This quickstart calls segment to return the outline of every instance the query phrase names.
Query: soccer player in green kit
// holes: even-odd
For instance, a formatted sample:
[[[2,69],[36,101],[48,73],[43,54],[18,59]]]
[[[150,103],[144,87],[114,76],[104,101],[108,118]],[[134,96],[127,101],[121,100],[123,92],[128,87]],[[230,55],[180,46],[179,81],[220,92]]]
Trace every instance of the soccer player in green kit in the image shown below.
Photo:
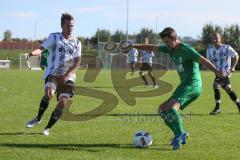
[[[212,63],[202,56],[192,47],[188,45],[183,43],[178,39],[176,31],[170,27],[166,27],[160,34],[161,37],[165,46],[152,45],[142,44],[134,44],[132,45],[134,48],[146,50],[158,51],[169,54],[169,55],[174,62],[177,68],[178,73],[180,78],[180,83],[173,93],[171,97],[166,101],[161,104],[158,111],[167,126],[171,129],[174,134],[174,137],[171,144],[173,145],[173,150],[177,150],[177,149],[181,148],[182,144],[186,144],[186,140],[189,134],[184,130],[181,117],[179,111],[179,109],[183,110],[188,105],[199,97],[202,91],[202,84],[199,67],[198,63],[203,64],[212,71],[219,77],[225,77],[226,73],[223,71],[217,69]]]

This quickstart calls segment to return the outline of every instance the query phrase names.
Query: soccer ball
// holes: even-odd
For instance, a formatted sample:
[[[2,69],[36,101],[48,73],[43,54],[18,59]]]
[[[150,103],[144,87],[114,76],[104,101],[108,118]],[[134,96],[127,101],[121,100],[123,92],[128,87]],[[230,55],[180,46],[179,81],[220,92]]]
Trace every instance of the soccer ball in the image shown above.
[[[134,140],[134,146],[142,148],[145,148],[151,146],[153,141],[151,136],[149,132],[143,131],[138,131],[135,133]]]

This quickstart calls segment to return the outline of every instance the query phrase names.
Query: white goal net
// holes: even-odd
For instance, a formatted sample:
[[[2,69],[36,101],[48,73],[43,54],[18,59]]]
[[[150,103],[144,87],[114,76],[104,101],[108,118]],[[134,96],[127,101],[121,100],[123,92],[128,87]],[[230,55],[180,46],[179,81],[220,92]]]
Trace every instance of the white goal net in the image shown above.
[[[19,59],[19,65],[20,69],[24,69],[37,70],[41,70],[40,65],[41,57],[39,56],[32,56],[31,58],[27,59],[27,57],[28,53],[21,53]]]

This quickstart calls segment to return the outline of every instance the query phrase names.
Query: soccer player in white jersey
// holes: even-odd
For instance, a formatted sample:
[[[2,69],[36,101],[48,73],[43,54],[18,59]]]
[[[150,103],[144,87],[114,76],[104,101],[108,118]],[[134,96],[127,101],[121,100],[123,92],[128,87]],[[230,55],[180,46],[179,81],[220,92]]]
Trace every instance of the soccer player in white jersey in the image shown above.
[[[224,89],[231,99],[237,106],[240,114],[240,103],[238,98],[234,91],[232,89],[230,81],[230,77],[233,72],[234,72],[239,58],[238,54],[231,46],[224,44],[221,43],[221,35],[218,33],[213,33],[212,38],[213,46],[210,46],[207,50],[207,59],[211,61],[216,67],[217,69],[225,71],[227,75],[227,77],[223,78],[216,76],[213,85],[215,101],[215,107],[211,113],[210,111],[210,115],[216,115],[220,113],[220,104],[221,100],[220,91],[220,86]]]
[[[131,69],[132,75],[134,74],[135,65],[137,61],[138,55],[138,50],[134,48],[132,48],[128,53],[128,59],[129,65]]]
[[[155,78],[152,73],[152,65],[153,61],[152,60],[154,56],[154,55],[153,51],[147,51],[143,50],[142,52],[142,56],[141,59],[142,65],[141,65],[139,73],[144,82],[145,87],[147,87],[149,85],[147,81],[145,76],[144,75],[144,71],[147,71],[149,75],[153,82],[153,88],[157,88],[157,87],[156,83]],[[150,43],[148,42],[148,38],[145,39],[145,44],[146,44]]]
[[[68,99],[73,96],[74,92],[72,87],[75,82],[76,77],[75,72],[79,69],[81,60],[81,43],[77,39],[73,38],[72,33],[74,25],[74,18],[70,14],[64,13],[61,17],[61,24],[62,32],[50,34],[46,41],[40,46],[40,48],[33,51],[29,53],[29,56],[33,56],[40,55],[45,48],[49,50],[48,62],[48,66],[46,70],[44,75],[45,83],[45,94],[41,100],[38,113],[36,117],[31,120],[27,122],[26,127],[30,128],[40,123],[43,115],[49,104],[50,99],[54,96],[55,92],[57,92],[57,97],[58,103],[55,109],[52,113],[49,121],[43,132],[44,135],[49,135],[49,131],[52,126],[57,122],[61,115],[63,110],[66,106]],[[56,91],[61,90],[58,92]]]

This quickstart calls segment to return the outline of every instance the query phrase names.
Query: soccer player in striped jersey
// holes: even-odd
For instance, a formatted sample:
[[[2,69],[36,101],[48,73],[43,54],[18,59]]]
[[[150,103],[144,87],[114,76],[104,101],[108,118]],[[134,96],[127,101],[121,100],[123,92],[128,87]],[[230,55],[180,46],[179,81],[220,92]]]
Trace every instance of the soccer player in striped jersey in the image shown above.
[[[220,105],[221,101],[220,90],[220,86],[224,89],[231,99],[237,106],[240,114],[240,103],[235,92],[232,89],[230,81],[230,78],[232,74],[235,70],[238,60],[239,57],[238,54],[231,46],[224,44],[221,43],[221,37],[220,33],[214,33],[212,36],[212,41],[213,45],[212,45],[208,48],[206,53],[207,57],[207,59],[211,61],[219,70],[223,70],[226,72],[227,76],[223,78],[216,76],[214,81],[213,84],[215,103],[215,107],[210,114],[211,115],[216,115],[220,113]]]
[[[128,53],[128,59],[129,65],[131,69],[132,75],[134,74],[135,65],[138,59],[138,50],[134,48],[132,48]]]
[[[188,136],[188,132],[185,131],[183,127],[182,119],[178,110],[181,109],[181,110],[185,109],[188,105],[197,99],[200,95],[202,91],[202,84],[198,62],[204,65],[212,71],[219,77],[223,77],[226,76],[224,71],[219,70],[208,60],[202,56],[192,47],[188,45],[183,43],[178,39],[176,31],[170,27],[166,27],[160,34],[164,44],[164,46],[145,44],[135,44],[131,46],[138,49],[154,51],[158,51],[169,54],[169,55],[176,65],[178,74],[180,78],[180,83],[173,93],[171,97],[160,105],[158,110],[160,115],[163,119],[165,123],[172,131],[174,135],[173,142],[172,140],[173,150],[181,149],[182,144],[186,144],[186,140]]]
[[[153,82],[153,88],[156,88],[157,87],[156,83],[155,78],[152,73],[152,66],[153,62],[152,60],[154,56],[154,55],[153,51],[143,50],[142,49],[142,53],[141,62],[142,62],[139,73],[144,82],[145,87],[147,87],[149,85],[144,74],[144,71],[147,71],[149,75]],[[148,38],[145,39],[145,44],[146,44],[150,43],[148,42]]]
[[[46,70],[44,75],[45,83],[45,95],[43,96],[39,106],[39,110],[37,116],[31,120],[27,122],[26,127],[30,128],[40,123],[43,115],[45,111],[48,107],[50,99],[52,98],[57,90],[60,89],[60,92],[57,92],[57,97],[58,103],[55,109],[52,113],[49,121],[43,132],[44,135],[49,135],[49,131],[52,126],[56,123],[62,114],[62,110],[66,107],[67,100],[74,95],[73,87],[71,87],[74,83],[76,79],[76,75],[75,72],[79,69],[80,65],[81,57],[81,45],[80,41],[76,39],[72,36],[72,32],[74,27],[74,20],[72,16],[64,12],[61,17],[61,24],[62,32],[50,34],[46,41],[44,41],[40,48],[33,51],[29,53],[29,56],[33,56],[40,55],[45,48],[49,50],[48,62],[48,66]]]

